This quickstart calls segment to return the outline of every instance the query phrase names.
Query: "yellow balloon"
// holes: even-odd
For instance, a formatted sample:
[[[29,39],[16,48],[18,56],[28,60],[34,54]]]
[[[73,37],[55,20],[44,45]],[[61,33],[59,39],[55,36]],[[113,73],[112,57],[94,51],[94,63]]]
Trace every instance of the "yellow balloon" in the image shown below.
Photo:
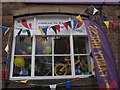
[[[18,67],[24,67],[25,63],[25,61],[23,57],[16,57],[14,60],[14,64]]]

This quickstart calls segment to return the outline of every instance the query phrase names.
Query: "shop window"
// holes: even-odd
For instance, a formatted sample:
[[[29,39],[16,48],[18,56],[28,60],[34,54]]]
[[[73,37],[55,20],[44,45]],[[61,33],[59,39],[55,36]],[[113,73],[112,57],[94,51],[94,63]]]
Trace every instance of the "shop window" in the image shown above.
[[[92,63],[93,63],[91,58],[90,55],[90,51],[89,44],[86,32],[85,30],[81,33],[74,31],[73,32],[71,28],[70,31],[65,30],[65,28],[62,28],[61,33],[57,34],[54,34],[49,31],[48,33],[50,34],[43,36],[42,36],[37,28],[39,26],[43,27],[49,26],[47,25],[53,22],[55,22],[51,25],[55,25],[56,23],[55,24],[56,20],[58,25],[58,23],[66,21],[66,15],[63,19],[64,15],[60,20],[61,16],[55,16],[57,17],[50,16],[46,16],[45,21],[43,17],[42,20],[40,15],[38,18],[35,17],[34,16],[32,20],[31,18],[27,20],[31,23],[33,23],[33,26],[34,30],[32,29],[30,30],[33,36],[25,35],[25,33],[18,35],[18,31],[20,30],[15,29],[14,34],[13,45],[12,49],[11,68],[10,75],[10,79],[27,79],[25,78],[32,79],[53,79],[67,78],[84,77],[88,77],[93,74]],[[21,20],[21,18],[15,20],[15,27],[17,28],[18,26],[16,23],[18,23],[19,20]],[[72,19],[72,17],[68,17],[67,15],[68,20]],[[52,18],[52,22],[51,20]]]

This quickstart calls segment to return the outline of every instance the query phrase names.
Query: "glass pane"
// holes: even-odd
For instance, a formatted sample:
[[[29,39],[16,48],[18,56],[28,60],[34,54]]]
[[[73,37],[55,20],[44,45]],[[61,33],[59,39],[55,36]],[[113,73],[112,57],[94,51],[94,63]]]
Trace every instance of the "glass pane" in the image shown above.
[[[54,40],[54,50],[55,54],[70,54],[70,46],[69,37],[56,37]]]
[[[43,37],[37,36],[36,39],[36,48],[35,53],[38,54],[51,54],[52,52],[52,38],[50,37]]]
[[[40,58],[40,56],[36,56],[35,59],[35,76],[52,76],[52,57],[45,56],[41,56]]]
[[[92,68],[88,65],[88,57],[86,56],[76,56],[74,57],[75,67],[75,75],[87,75],[91,74],[90,69],[88,68]],[[90,63],[89,62],[89,64],[90,64]]]
[[[30,68],[31,62],[31,57],[27,56],[21,57],[23,56],[18,56],[14,57],[14,63],[13,72],[13,76],[30,76],[31,74],[31,66]]]
[[[54,72],[55,76],[58,76],[65,75],[63,76],[67,75],[71,75],[71,60],[69,56],[57,56],[55,57],[55,61]]]
[[[83,37],[76,37],[74,36],[73,40],[74,50],[74,54],[86,54],[87,53],[87,49],[86,44],[87,46],[86,42],[87,38]]]
[[[16,38],[15,51],[15,55],[28,55],[32,53],[32,37],[24,36],[17,36]]]

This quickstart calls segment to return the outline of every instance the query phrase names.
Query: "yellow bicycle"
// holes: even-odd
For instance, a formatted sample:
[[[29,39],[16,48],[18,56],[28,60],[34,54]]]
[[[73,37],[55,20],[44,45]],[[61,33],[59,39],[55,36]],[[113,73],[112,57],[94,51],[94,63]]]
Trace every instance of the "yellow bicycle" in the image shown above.
[[[66,64],[61,64],[63,63],[57,64],[54,68],[54,72],[56,76],[62,75],[66,75],[71,73],[71,65],[69,57],[65,57],[65,60]],[[86,63],[82,63],[81,59],[82,60],[78,55],[77,61],[76,59],[75,62],[75,66],[76,66],[81,68],[83,72],[87,70],[88,69],[88,65]]]

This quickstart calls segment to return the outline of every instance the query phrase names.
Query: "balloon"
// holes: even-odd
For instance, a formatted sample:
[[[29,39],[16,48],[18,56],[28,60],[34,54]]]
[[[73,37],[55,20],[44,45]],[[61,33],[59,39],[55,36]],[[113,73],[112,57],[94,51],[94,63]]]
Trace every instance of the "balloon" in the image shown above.
[[[27,47],[27,52],[30,53],[32,52],[32,47],[30,46]]]
[[[24,18],[22,21],[22,25],[27,28],[29,28],[26,20]]]
[[[19,56],[14,59],[14,64],[18,67],[24,67],[25,63],[25,61],[23,57],[19,57]]]
[[[52,50],[51,45],[46,45],[48,46],[44,47],[44,50],[46,54],[50,54]]]

